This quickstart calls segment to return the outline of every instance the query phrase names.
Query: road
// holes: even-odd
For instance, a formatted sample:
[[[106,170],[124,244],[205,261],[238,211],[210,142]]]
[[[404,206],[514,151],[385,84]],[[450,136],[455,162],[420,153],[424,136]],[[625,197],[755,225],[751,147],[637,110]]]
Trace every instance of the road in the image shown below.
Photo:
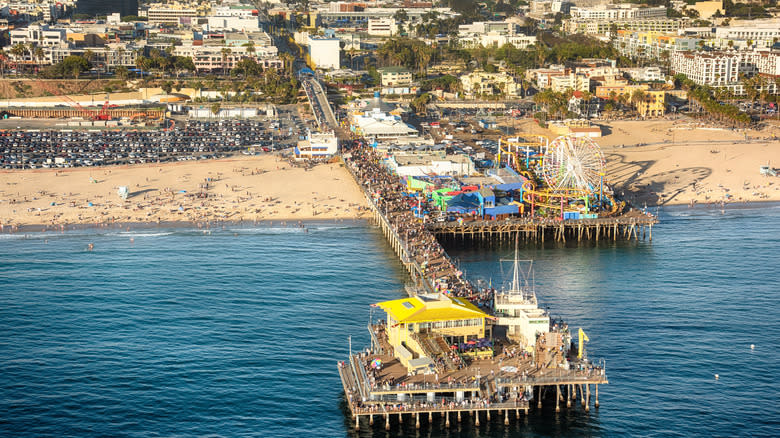
[[[307,77],[302,79],[302,85],[306,93],[313,111],[316,120],[321,130],[334,130],[339,126],[332,109],[327,99],[327,95],[321,84],[315,78]]]

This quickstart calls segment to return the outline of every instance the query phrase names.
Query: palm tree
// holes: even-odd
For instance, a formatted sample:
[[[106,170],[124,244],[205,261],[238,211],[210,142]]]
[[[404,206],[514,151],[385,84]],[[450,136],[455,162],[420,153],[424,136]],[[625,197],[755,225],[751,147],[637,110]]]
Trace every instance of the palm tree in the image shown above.
[[[226,73],[226,64],[227,58],[232,52],[233,51],[229,48],[222,48],[221,51],[222,59],[222,63],[223,77]]]
[[[24,55],[26,51],[25,47],[22,43],[17,43],[11,47],[10,52],[14,57],[17,62],[17,66],[21,60],[22,63],[22,67],[23,65]]]
[[[639,89],[636,90],[635,89],[631,95],[630,101],[639,112],[639,103],[643,102],[645,99],[647,95],[643,90]]]

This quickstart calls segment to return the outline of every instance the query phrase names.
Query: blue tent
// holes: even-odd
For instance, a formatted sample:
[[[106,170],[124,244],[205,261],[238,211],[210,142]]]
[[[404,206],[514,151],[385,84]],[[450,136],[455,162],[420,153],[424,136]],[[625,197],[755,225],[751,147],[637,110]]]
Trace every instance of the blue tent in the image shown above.
[[[472,192],[470,193],[463,193],[455,196],[447,202],[447,212],[466,213],[474,212],[481,216],[482,216],[482,200],[478,192]]]

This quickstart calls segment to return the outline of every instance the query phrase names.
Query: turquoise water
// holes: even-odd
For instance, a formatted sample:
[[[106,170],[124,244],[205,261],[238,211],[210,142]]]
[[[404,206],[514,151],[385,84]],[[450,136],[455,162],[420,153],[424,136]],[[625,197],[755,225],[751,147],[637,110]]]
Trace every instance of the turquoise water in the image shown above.
[[[335,363],[347,354],[349,334],[356,349],[367,344],[368,303],[402,297],[405,275],[375,229],[365,225],[323,224],[308,228],[240,227],[215,230],[208,234],[191,229],[92,230],[0,236],[0,436],[54,435],[59,436],[352,436],[352,424],[345,416]],[[439,421],[416,432],[412,424],[360,431],[360,436],[774,436],[779,425],[777,382],[780,370],[774,357],[774,334],[780,324],[777,261],[780,230],[780,208],[770,206],[762,208],[664,211],[653,242],[523,249],[521,257],[535,259],[537,292],[541,304],[589,334],[591,356],[605,357],[610,384],[600,389],[601,408],[586,415],[580,408],[556,415],[546,408],[508,427],[495,420],[476,429],[466,422],[447,431]],[[452,250],[469,276],[500,281],[499,259],[509,257],[512,249]]]

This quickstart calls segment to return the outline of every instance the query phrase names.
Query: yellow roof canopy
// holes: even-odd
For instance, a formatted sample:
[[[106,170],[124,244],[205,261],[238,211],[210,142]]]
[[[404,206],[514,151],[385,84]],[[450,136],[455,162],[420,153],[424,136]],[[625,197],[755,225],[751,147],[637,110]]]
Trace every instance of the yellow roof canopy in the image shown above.
[[[421,295],[413,297],[382,302],[374,304],[382,309],[394,320],[400,323],[411,323],[469,319],[490,317],[465,298],[453,297],[440,294],[438,295]]]

